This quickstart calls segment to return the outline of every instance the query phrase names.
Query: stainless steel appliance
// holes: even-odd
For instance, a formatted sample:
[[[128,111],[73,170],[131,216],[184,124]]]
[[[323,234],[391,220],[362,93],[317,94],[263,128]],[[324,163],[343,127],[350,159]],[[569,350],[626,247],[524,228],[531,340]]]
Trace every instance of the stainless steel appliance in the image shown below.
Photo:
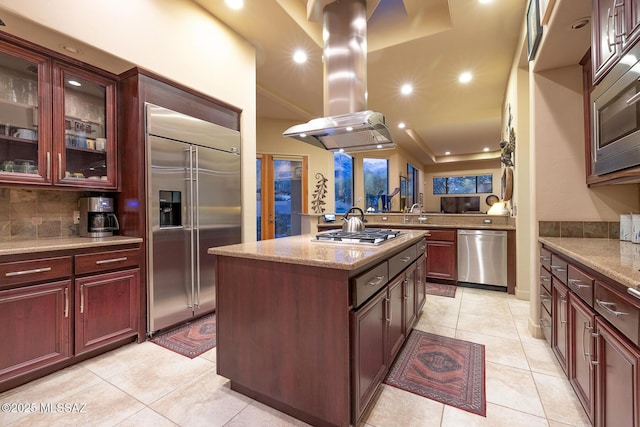
[[[119,230],[119,223],[114,212],[114,202],[112,198],[102,197],[87,197],[79,199],[80,216],[79,231],[79,235],[83,237],[89,237],[96,238],[113,236],[113,232]]]
[[[360,244],[377,245],[390,240],[402,234],[402,232],[396,230],[371,228],[360,231],[329,231],[317,234],[314,241],[319,242],[345,243],[352,244]]]
[[[632,49],[594,89],[591,96],[592,102],[591,116],[592,132],[592,153],[593,173],[599,175],[640,166],[640,60],[640,44]]]
[[[215,290],[214,257],[206,253],[210,247],[239,243],[241,239],[240,136],[239,132],[151,104],[146,104],[147,183],[148,229],[148,334],[215,310]]]
[[[458,253],[458,282],[497,286],[506,289],[507,285],[507,232],[498,230],[458,230],[457,241]]]

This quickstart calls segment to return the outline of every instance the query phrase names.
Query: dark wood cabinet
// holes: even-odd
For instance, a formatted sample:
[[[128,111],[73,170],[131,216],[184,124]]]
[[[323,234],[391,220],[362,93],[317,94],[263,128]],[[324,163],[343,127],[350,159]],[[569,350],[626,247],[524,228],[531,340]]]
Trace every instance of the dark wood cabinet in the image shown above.
[[[426,278],[425,274],[426,268],[426,259],[424,255],[420,255],[416,262],[415,283],[416,311],[418,318],[423,309],[424,305],[426,301]]]
[[[426,254],[426,277],[450,281],[455,281],[457,278],[456,263],[457,265],[456,230],[429,230],[430,236],[426,237],[427,243]]]
[[[139,336],[138,325],[140,307],[139,298],[140,286],[138,262],[139,248],[137,244],[128,244],[109,249],[89,248],[47,252],[41,255],[21,254],[2,257],[0,264],[0,275],[5,278],[0,286],[0,342],[12,351],[0,352],[0,392],[9,389],[130,341]]]
[[[592,0],[592,60],[594,83],[599,82],[610,69],[615,65],[623,51],[622,47],[624,40],[625,23],[623,18],[625,6],[625,0]]]
[[[598,315],[595,320],[596,330],[596,358],[594,362],[596,369],[596,411],[595,427],[616,426],[638,427],[640,423],[640,351]]]
[[[0,182],[9,184],[54,186],[112,190],[118,189],[118,159],[116,123],[116,76],[91,66],[74,61],[70,62],[64,57],[8,35],[1,35],[0,40],[0,83],[4,88],[0,97]]]
[[[568,313],[569,295],[568,288],[562,283],[554,277],[552,281],[552,348],[563,370],[567,373],[568,363],[568,349],[569,343],[568,339],[569,319]]]
[[[125,338],[137,335],[139,273],[139,269],[133,269],[77,278],[75,282],[75,353],[77,355]]]
[[[0,341],[4,350],[0,352],[0,385],[6,381],[65,360],[71,357],[71,312],[71,280],[67,279],[48,283],[21,287],[0,292]]]
[[[416,287],[417,273],[417,267],[415,262],[405,271],[405,279],[403,284],[404,290],[403,289],[404,309],[404,318],[403,325],[405,329],[405,334],[407,334],[409,330],[413,328],[417,320],[417,291]]]
[[[591,421],[594,421],[595,395],[595,371],[592,362],[595,349],[594,335],[595,331],[595,315],[592,309],[579,298],[571,294],[569,301],[569,350],[568,376],[577,396]]]
[[[388,332],[388,358],[392,360],[397,354],[401,348],[406,336],[406,331],[404,319],[406,303],[404,297],[405,279],[405,275],[400,275],[389,284],[387,292],[388,308],[387,312]]]

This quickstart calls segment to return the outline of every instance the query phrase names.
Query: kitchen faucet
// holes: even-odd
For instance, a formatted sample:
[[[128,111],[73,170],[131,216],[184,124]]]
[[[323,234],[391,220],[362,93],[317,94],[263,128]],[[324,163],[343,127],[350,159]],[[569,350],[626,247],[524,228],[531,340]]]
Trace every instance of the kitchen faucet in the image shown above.
[[[409,210],[409,213],[413,213],[414,208],[419,207],[421,206],[417,203],[414,203]]]

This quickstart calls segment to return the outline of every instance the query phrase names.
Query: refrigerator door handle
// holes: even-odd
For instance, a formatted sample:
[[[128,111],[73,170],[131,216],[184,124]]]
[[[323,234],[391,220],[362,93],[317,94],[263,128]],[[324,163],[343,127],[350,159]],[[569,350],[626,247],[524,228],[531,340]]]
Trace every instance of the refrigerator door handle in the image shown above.
[[[191,272],[193,272],[195,264],[194,257],[194,214],[195,200],[193,178],[194,175],[193,168],[194,147],[190,145],[188,150],[189,154],[189,169],[188,176],[189,184],[188,188],[190,193],[188,202],[190,229],[189,233],[190,251],[190,260]],[[191,291],[189,294],[189,308],[194,309],[194,277],[191,273]]]
[[[197,147],[194,148],[195,156],[195,171],[194,175],[195,185],[194,199],[195,217],[195,259],[196,267],[194,271],[195,273],[195,309],[199,308],[200,302],[200,229],[200,202],[199,197],[200,193],[199,186],[199,175],[200,171],[199,166],[199,157],[198,155],[199,151]]]

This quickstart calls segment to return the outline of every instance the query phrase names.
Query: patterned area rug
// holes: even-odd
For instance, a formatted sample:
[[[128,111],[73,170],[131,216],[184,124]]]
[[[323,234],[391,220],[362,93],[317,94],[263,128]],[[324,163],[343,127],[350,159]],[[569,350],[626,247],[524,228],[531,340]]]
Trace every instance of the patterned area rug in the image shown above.
[[[486,417],[485,376],[485,349],[483,345],[413,330],[386,378],[385,383],[427,398]]]
[[[176,328],[159,334],[151,339],[152,342],[180,354],[190,358],[194,358],[216,346],[216,319],[215,314],[211,314],[180,326]]]
[[[457,287],[453,285],[442,284],[426,282],[426,293],[431,295],[442,296],[453,298],[455,298],[455,295]]]

